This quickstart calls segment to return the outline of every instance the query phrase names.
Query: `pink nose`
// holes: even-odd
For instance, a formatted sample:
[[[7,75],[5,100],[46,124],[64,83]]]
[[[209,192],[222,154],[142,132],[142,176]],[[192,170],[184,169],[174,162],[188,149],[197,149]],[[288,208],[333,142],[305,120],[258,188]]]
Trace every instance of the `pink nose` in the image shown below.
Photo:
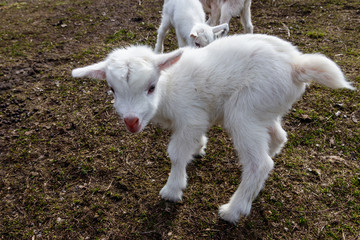
[[[124,121],[129,131],[135,133],[133,132],[137,132],[139,129],[139,119],[136,117],[131,117],[127,118],[124,118]]]

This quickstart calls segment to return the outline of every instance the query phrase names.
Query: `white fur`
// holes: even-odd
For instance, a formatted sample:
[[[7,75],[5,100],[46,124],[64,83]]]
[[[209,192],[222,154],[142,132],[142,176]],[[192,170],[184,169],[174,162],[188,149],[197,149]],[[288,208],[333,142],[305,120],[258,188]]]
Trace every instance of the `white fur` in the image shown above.
[[[251,0],[200,0],[206,13],[210,13],[209,19],[208,19],[207,23],[213,26],[218,24],[229,23],[232,17],[236,16],[240,14],[241,22],[244,28],[244,33],[253,33],[253,26],[251,20]]]
[[[219,25],[220,26],[210,27],[205,21],[205,13],[200,2],[197,0],[165,0],[163,7],[161,24],[158,30],[157,42],[155,48],[155,52],[159,53],[163,53],[163,44],[165,36],[170,27],[173,26],[175,29],[179,47],[189,46],[196,47],[203,47],[207,45],[218,37],[226,35],[230,31],[227,23]]]
[[[116,50],[110,54],[105,61],[83,68],[72,70],[73,77],[96,76],[105,77],[109,85],[115,92],[115,109],[124,118],[131,116],[138,119],[138,124],[128,127],[133,132],[140,132],[151,121],[171,129],[173,133],[168,148],[168,153],[172,163],[171,172],[167,182],[160,192],[162,198],[172,201],[181,201],[187,182],[186,167],[195,155],[203,155],[207,139],[204,135],[213,124],[222,124],[231,135],[243,168],[241,183],[228,203],[220,207],[219,216],[229,222],[236,223],[240,217],[250,214],[252,201],[258,194],[273,167],[272,157],[279,152],[287,140],[286,133],[281,126],[281,118],[302,95],[308,82],[313,80],[332,88],[342,88],[355,89],[345,79],[340,69],[334,62],[319,54],[303,54],[289,43],[275,37],[254,34],[256,35],[237,35],[220,39],[203,48],[196,49],[190,48],[180,49],[167,54],[154,54],[149,47],[139,46]],[[149,91],[151,85],[156,86],[154,91]]]

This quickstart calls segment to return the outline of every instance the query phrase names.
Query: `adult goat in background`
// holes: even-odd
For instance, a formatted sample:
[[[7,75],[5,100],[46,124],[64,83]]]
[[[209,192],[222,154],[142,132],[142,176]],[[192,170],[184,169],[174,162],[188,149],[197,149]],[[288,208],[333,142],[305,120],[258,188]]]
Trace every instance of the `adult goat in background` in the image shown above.
[[[207,23],[212,26],[219,24],[229,23],[232,17],[240,15],[241,22],[243,26],[245,33],[253,33],[253,26],[251,20],[251,0],[200,0],[206,13],[209,13],[209,18]]]
[[[339,67],[331,60],[320,54],[302,54],[292,44],[275,37],[256,34],[246,34],[221,38],[203,48],[184,48],[165,54],[156,54],[147,46],[134,46],[113,51],[104,61],[72,71],[73,77],[88,77],[100,79],[106,79],[115,96],[114,108],[123,119],[128,130],[133,133],[140,133],[151,120],[173,131],[167,150],[172,164],[170,174],[166,184],[160,191],[161,198],[175,202],[182,200],[184,190],[187,184],[186,166],[192,160],[193,155],[204,154],[207,139],[205,135],[210,127],[215,124],[222,124],[231,135],[243,168],[241,183],[227,204],[221,206],[219,212],[221,218],[235,224],[240,217],[249,215],[253,199],[258,195],[274,165],[272,157],[280,152],[287,139],[286,133],[281,126],[281,118],[301,96],[309,82],[314,81],[331,88],[342,88],[355,89],[345,78]]]

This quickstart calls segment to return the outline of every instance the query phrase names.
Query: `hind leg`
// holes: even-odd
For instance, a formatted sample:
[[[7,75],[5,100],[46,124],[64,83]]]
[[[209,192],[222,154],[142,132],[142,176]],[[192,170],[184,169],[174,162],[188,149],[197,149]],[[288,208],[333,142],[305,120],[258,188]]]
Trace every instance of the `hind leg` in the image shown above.
[[[266,145],[267,145],[266,141],[259,142],[252,138],[251,142],[257,144],[253,145],[249,142],[245,144],[240,144],[235,140],[237,148],[240,154],[241,161],[243,168],[243,170],[240,184],[228,203],[220,207],[219,212],[220,217],[225,220],[232,223],[236,223],[241,216],[246,216],[250,213],[252,202],[256,197],[262,188],[270,172],[273,168],[273,161],[267,153]]]
[[[230,132],[233,139],[234,145],[238,152],[243,169],[240,184],[228,203],[220,207],[219,212],[220,217],[225,220],[232,223],[236,223],[241,216],[246,216],[250,213],[252,202],[256,197],[262,188],[270,172],[273,168],[273,161],[268,153],[268,142],[270,138],[267,127],[250,111],[232,111],[227,117],[226,127]],[[239,102],[245,102],[240,99]]]
[[[268,128],[268,132],[269,132],[271,138],[269,142],[269,155],[272,157],[280,153],[281,150],[287,141],[287,135],[286,131],[282,128],[281,123],[281,119],[279,118],[272,126]]]

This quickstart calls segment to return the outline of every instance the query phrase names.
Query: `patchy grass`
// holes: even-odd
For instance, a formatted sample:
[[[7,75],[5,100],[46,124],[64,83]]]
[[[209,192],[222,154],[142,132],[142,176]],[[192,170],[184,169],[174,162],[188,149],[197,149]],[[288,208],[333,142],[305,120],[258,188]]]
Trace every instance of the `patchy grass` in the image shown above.
[[[319,39],[324,38],[326,34],[322,31],[308,31],[306,35],[311,38],[314,39]]]
[[[139,135],[132,135],[127,132],[112,107],[112,99],[104,82],[84,79],[71,79],[70,69],[102,60],[111,49],[137,43],[155,46],[156,29],[160,22],[162,1],[92,1],[27,1],[0,1],[0,57],[5,60],[0,63],[0,239],[7,239],[358,239],[360,230],[360,182],[359,91],[331,90],[312,84],[283,121],[289,140],[281,154],[275,158],[275,168],[263,190],[254,202],[252,212],[235,226],[227,224],[217,217],[218,206],[227,202],[240,182],[241,171],[231,140],[221,127],[216,126],[210,130],[207,154],[203,159],[196,159],[188,167],[189,183],[182,202],[175,204],[161,200],[157,194],[166,181],[170,168],[166,150],[170,133],[151,125]],[[292,42],[305,52],[321,52],[338,63],[347,77],[358,89],[360,80],[359,67],[360,57],[358,43],[360,36],[360,3],[356,0],[307,0],[301,1],[289,0],[269,1],[253,1],[252,12],[255,32],[275,35]],[[165,43],[166,51],[175,49],[177,45],[174,31],[170,31]],[[231,34],[243,32],[239,18],[233,18],[230,24]]]

